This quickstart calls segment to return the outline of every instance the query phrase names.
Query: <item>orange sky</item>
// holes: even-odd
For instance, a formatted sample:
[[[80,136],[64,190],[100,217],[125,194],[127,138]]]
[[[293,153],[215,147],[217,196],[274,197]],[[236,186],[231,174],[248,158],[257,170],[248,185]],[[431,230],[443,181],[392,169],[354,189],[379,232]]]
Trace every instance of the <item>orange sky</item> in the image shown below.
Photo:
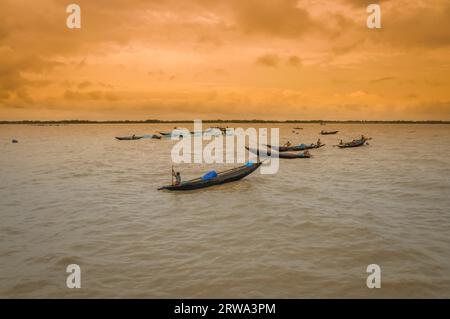
[[[366,5],[374,1],[354,0],[220,0],[35,0],[0,0],[0,120],[40,119],[190,119],[289,119],[450,120],[450,0],[382,0],[382,29],[369,30],[366,26]],[[67,29],[66,24],[66,5],[76,2],[81,8],[81,29]]]

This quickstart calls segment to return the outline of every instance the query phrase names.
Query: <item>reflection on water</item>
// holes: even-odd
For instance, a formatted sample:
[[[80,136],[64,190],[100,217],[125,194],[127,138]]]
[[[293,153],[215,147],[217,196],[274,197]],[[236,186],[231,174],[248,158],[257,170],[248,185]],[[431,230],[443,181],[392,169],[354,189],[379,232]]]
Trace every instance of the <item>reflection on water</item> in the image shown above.
[[[338,135],[319,136],[327,146],[311,151],[313,159],[280,160],[280,171],[275,175],[262,175],[257,172],[238,182],[186,193],[160,192],[157,187],[171,182],[170,150],[174,142],[167,139],[158,140],[116,141],[113,136],[151,134],[157,130],[168,131],[173,125],[139,125],[0,126],[0,219],[0,297],[344,297],[450,297],[450,211],[450,146],[450,125],[384,125],[328,124],[325,129],[340,131]],[[324,126],[303,123],[298,135],[291,132],[294,125],[278,125],[282,142],[309,143],[315,142]],[[65,267],[71,263],[80,264],[82,271],[82,289],[67,290]],[[369,290],[366,286],[366,266],[373,263],[380,264],[382,271],[382,288]],[[333,147],[339,139],[350,140],[362,134],[374,137],[369,146],[343,150]],[[218,165],[183,164],[175,166],[187,178],[197,177],[210,169],[223,169]],[[19,139],[19,144],[11,144],[11,138]]]

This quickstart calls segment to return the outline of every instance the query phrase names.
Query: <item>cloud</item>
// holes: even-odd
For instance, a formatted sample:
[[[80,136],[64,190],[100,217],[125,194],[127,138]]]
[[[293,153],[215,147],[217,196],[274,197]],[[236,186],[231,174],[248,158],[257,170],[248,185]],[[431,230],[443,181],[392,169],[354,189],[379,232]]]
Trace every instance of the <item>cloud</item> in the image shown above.
[[[76,101],[93,100],[100,100],[103,96],[103,92],[99,91],[95,91],[83,92],[78,91],[66,90],[64,93],[64,98],[68,100]]]
[[[128,0],[77,0],[81,8],[82,24],[81,30],[68,30],[65,25],[67,0],[1,0],[0,5],[0,116],[25,118],[34,114],[58,117],[64,115],[104,116],[110,119],[112,111],[122,115],[144,116],[147,111],[168,118],[182,113],[187,116],[215,114],[242,114],[242,108],[249,109],[257,116],[262,107],[266,116],[299,116],[315,118],[325,115],[332,117],[390,116],[388,111],[393,104],[408,117],[407,108],[414,101],[415,116],[423,118],[428,114],[449,118],[444,101],[450,100],[448,71],[450,51],[450,3],[446,1],[382,1],[382,30],[368,30],[365,24],[367,14],[364,7],[372,1],[342,0],[333,2],[322,0],[280,0],[276,1],[236,0]],[[410,98],[411,92],[420,92],[420,97]],[[396,83],[396,90],[392,90],[392,81]]]
[[[371,80],[370,83],[377,83],[382,82],[389,81],[397,79],[396,77],[390,76],[386,76],[388,77],[383,77]]]
[[[294,55],[290,56],[287,60],[288,65],[295,67],[297,67],[301,65],[301,61],[299,57]]]
[[[260,65],[271,67],[277,67],[280,61],[280,57],[278,55],[274,54],[267,54],[257,58],[256,63]]]
[[[308,30],[312,30],[317,24],[310,16],[306,10],[298,7],[296,0],[263,1],[253,0],[245,1],[232,1],[234,13],[236,18],[237,24],[244,32],[253,33],[258,33],[290,38],[297,38],[305,34]]]
[[[81,82],[76,86],[80,89],[82,89],[92,86],[92,83],[89,81],[85,81]]]

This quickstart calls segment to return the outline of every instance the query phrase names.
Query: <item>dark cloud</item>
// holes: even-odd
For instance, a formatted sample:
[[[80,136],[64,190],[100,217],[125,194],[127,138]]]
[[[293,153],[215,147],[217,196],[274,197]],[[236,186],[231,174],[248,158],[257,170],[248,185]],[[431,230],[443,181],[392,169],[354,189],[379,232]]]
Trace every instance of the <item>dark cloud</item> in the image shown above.
[[[277,67],[280,62],[280,58],[278,55],[274,54],[267,54],[257,58],[256,63],[260,65],[271,67]]]
[[[297,67],[301,65],[301,61],[299,57],[294,55],[290,56],[287,60],[288,65],[295,67]]]
[[[76,86],[80,89],[84,89],[93,85],[92,84],[90,81],[82,81],[84,82],[81,82]]]
[[[306,10],[302,8],[298,8],[296,0],[263,1],[253,0],[246,1],[233,1],[233,8],[237,24],[244,32],[253,33],[258,33],[282,37],[294,38],[299,37],[309,30],[314,30],[318,23],[312,19]]]
[[[392,76],[386,76],[388,77],[383,77],[371,80],[370,83],[378,83],[387,81],[394,80],[397,78]]]

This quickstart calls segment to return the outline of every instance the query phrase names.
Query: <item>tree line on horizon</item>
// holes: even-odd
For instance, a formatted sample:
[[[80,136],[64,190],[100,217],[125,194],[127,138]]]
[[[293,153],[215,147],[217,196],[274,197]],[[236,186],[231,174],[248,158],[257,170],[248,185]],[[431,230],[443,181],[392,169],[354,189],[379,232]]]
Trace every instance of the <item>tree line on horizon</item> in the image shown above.
[[[337,123],[366,124],[386,123],[393,124],[450,124],[450,121],[436,120],[357,120],[262,120],[258,119],[246,120],[225,120],[217,119],[215,120],[202,120],[203,123],[281,123],[279,124],[288,123],[306,123],[304,124],[313,123],[319,124],[322,123]],[[106,120],[102,121],[90,120],[29,120],[7,121],[0,121],[0,124],[31,124],[29,125],[38,124],[36,125],[43,124],[148,124],[193,123],[195,120],[168,120],[148,119],[146,120]]]

